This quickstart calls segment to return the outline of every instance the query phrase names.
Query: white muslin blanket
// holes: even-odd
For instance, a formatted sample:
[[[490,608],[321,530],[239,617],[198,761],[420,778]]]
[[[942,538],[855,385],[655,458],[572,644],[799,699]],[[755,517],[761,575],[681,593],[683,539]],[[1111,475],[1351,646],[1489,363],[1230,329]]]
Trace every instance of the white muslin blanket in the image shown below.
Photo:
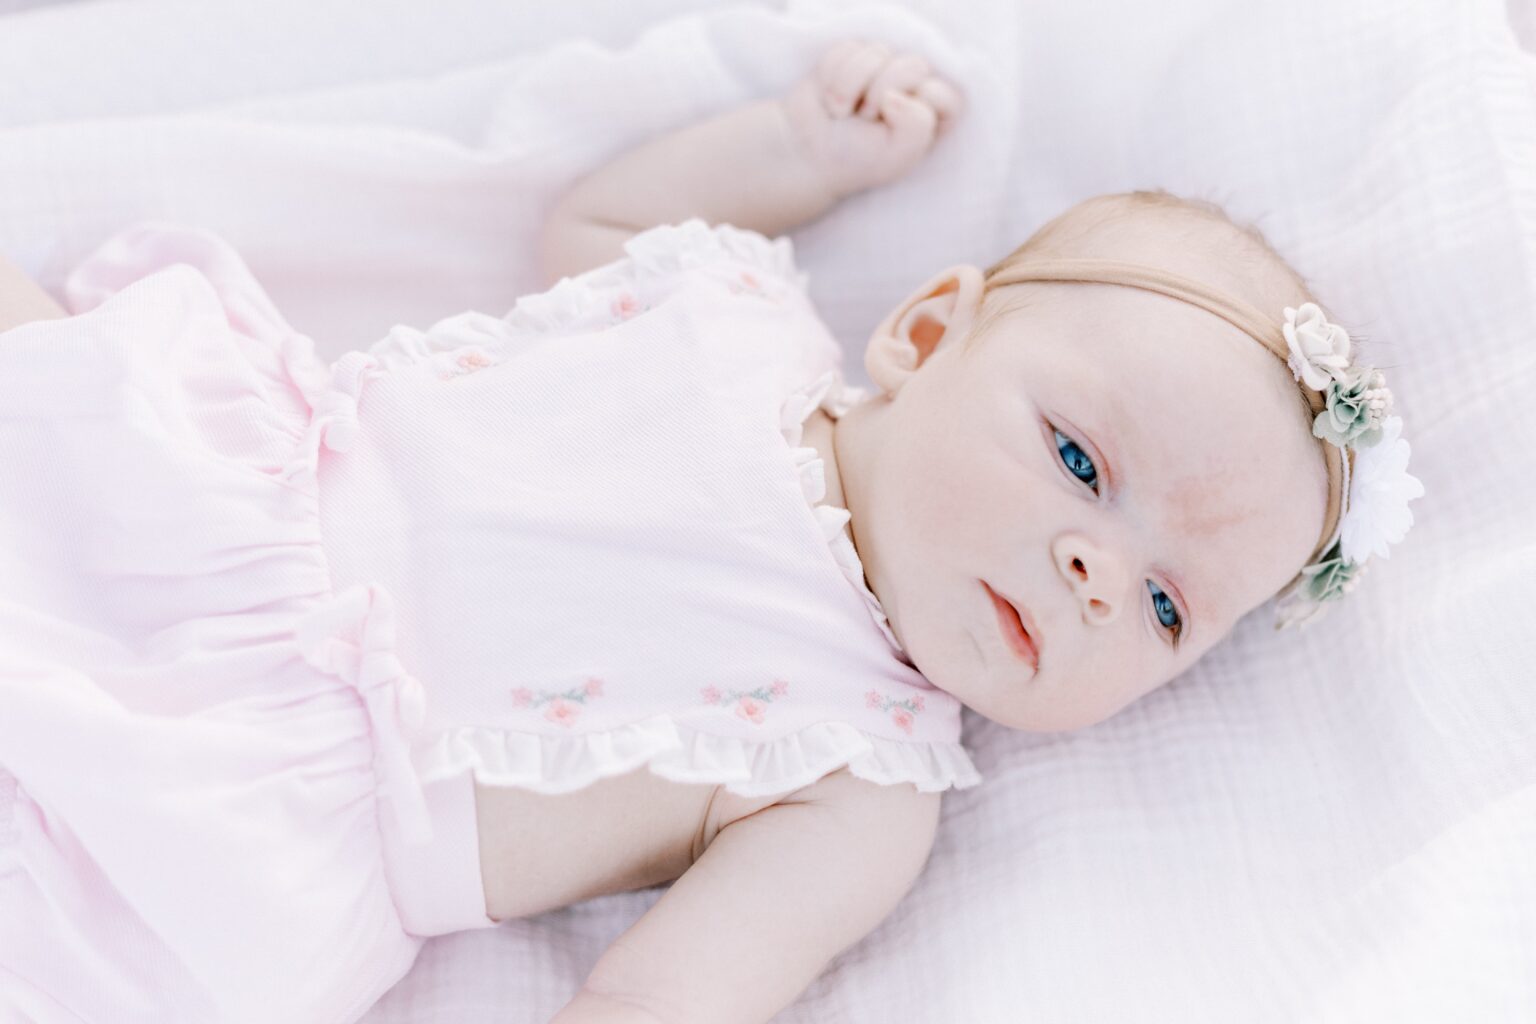
[[[1183,677],[1104,724],[1069,735],[1021,735],[968,714],[965,736],[985,783],[946,795],[939,840],[917,885],[879,929],[831,963],[782,1023],[1536,1021],[1536,470],[1536,58],[1521,50],[1503,0],[1188,0],[1078,4],[992,0],[720,5],[699,0],[570,0],[557,4],[276,0],[235,6],[188,0],[94,0],[0,14],[0,248],[52,289],[102,239],[141,218],[201,224],[233,242],[288,319],[333,358],[404,323],[422,326],[468,308],[499,315],[538,287],[533,240],[550,203],[577,178],[641,140],[792,85],[832,41],[852,34],[918,50],[965,91],[969,110],[926,162],[901,182],[858,196],[790,235],[822,315],[848,350],[849,379],[860,384],[863,340],[893,302],[948,262],[991,263],[1072,203],[1098,193],[1152,187],[1212,200],[1262,229],[1387,372],[1424,487],[1413,530],[1332,615],[1303,633],[1276,633],[1265,608]],[[430,941],[411,973],[366,1015],[367,1024],[540,1024],[567,1000],[606,945],[661,896],[654,888]]]

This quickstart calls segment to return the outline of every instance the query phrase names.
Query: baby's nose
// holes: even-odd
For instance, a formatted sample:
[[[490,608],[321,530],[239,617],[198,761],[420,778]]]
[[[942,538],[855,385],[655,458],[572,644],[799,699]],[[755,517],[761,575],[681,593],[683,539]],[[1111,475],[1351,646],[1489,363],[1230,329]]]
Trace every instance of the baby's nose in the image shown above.
[[[1126,573],[1120,560],[1109,551],[1096,545],[1081,535],[1065,534],[1053,544],[1054,560],[1083,607],[1084,621],[1094,625],[1106,625],[1116,620],[1125,601]]]

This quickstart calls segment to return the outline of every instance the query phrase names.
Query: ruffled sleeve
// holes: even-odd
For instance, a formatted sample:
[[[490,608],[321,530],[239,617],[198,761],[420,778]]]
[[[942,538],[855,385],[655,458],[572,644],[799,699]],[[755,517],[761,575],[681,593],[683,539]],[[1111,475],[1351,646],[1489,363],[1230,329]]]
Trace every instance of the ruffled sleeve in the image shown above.
[[[758,232],[725,224],[711,226],[698,218],[692,218],[675,225],[663,225],[637,234],[624,245],[638,280],[659,277],[679,271],[730,263],[747,266],[775,278],[777,283],[784,283],[803,290],[808,286],[808,275],[796,266],[791,239],[783,235],[771,240]]]
[[[428,364],[444,378],[509,359],[528,347],[560,336],[602,329],[641,315],[662,298],[678,275],[700,271],[734,293],[776,300],[804,296],[809,276],[797,267],[790,238],[769,239],[758,232],[726,224],[708,225],[700,218],[691,218],[677,224],[661,225],[638,233],[625,242],[625,257],[572,277],[565,277],[545,291],[523,296],[500,318],[474,310],[444,318],[424,330],[398,324],[368,350],[386,371]]]

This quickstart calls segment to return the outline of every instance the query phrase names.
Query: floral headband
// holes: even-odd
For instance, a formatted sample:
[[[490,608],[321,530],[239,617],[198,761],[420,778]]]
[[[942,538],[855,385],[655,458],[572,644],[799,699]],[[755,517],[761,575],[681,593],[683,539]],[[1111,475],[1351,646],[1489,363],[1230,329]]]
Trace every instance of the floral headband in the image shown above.
[[[1355,586],[1370,556],[1390,557],[1389,546],[1401,541],[1414,520],[1407,502],[1424,494],[1422,483],[1406,471],[1411,446],[1401,436],[1402,420],[1390,414],[1394,402],[1381,370],[1352,362],[1350,337],[1342,327],[1328,322],[1316,303],[1284,308],[1285,323],[1279,324],[1246,301],[1223,294],[1202,283],[1144,264],[1112,260],[1063,258],[1021,263],[1002,270],[988,282],[988,288],[1031,281],[1117,284],[1161,293],[1207,310],[1243,330],[1287,364],[1314,413],[1312,434],[1322,442],[1329,480],[1328,506],[1321,539],[1307,565],[1280,591],[1276,629],[1309,623]]]

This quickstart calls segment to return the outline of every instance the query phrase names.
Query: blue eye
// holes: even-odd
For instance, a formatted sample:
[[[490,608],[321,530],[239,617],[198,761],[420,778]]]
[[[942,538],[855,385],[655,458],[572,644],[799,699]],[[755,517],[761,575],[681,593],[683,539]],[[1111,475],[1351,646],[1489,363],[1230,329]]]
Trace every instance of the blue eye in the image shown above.
[[[1092,461],[1086,453],[1072,440],[1053,428],[1059,453],[1068,469],[1079,479],[1085,482],[1098,494],[1097,473]]]
[[[1165,627],[1170,628],[1176,645],[1182,631],[1182,622],[1170,597],[1149,579],[1147,583],[1153,593],[1153,607],[1160,623]]]

